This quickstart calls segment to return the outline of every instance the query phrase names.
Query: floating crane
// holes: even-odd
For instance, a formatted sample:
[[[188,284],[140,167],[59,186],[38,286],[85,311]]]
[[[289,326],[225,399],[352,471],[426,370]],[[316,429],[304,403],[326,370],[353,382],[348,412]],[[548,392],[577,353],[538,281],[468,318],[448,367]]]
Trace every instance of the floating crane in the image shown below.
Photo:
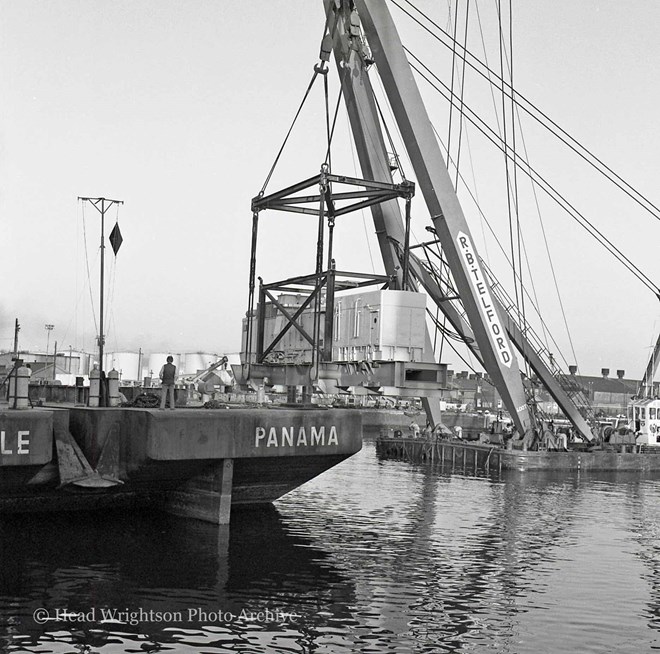
[[[379,0],[324,0],[326,29],[321,48],[321,64],[315,70],[324,74],[332,50],[340,77],[343,94],[364,180],[339,177],[322,168],[321,175],[265,197],[262,193],[253,199],[253,253],[250,276],[250,298],[244,336],[244,363],[241,378],[268,377],[274,383],[301,383],[302,377],[293,375],[284,362],[265,361],[279,335],[268,345],[264,343],[266,303],[275,304],[290,326],[302,333],[315,352],[306,372],[316,383],[333,376],[336,389],[356,381],[364,371],[347,369],[330,346],[333,336],[334,294],[337,289],[331,251],[332,231],[337,210],[329,191],[343,181],[365,189],[336,195],[338,199],[361,198],[354,207],[370,207],[385,272],[383,278],[361,279],[360,283],[383,284],[400,292],[424,291],[466,343],[493,381],[520,435],[541,427],[534,400],[525,388],[518,360],[521,355],[583,438],[590,441],[595,436],[589,423],[593,416],[576,382],[556,371],[552,357],[520,316],[511,310],[512,304],[480,257],[386,2]],[[258,306],[254,310],[256,238],[259,212],[267,208],[311,213],[319,217],[319,249],[315,275],[295,278],[269,285],[260,284]],[[454,280],[453,290],[443,286],[434,266],[411,252],[409,202],[415,190],[413,184],[395,185],[368,69],[375,63],[433,225],[427,229],[435,236]],[[368,380],[375,387],[389,385],[422,396],[429,421],[434,424],[441,422],[437,389],[441,378],[432,374],[438,367],[427,328],[423,350],[416,362],[391,363],[377,361]],[[328,286],[325,295],[325,337],[321,346],[317,322],[311,335],[296,322],[324,283]],[[272,295],[272,290],[296,291],[303,282],[315,287],[305,304],[288,309]],[[328,269],[322,267],[324,217],[329,217]],[[303,196],[294,195],[310,186],[320,186],[319,194]],[[406,198],[406,212],[403,216],[397,198]],[[303,202],[313,203],[317,208],[302,209]],[[340,288],[350,288],[349,281]]]

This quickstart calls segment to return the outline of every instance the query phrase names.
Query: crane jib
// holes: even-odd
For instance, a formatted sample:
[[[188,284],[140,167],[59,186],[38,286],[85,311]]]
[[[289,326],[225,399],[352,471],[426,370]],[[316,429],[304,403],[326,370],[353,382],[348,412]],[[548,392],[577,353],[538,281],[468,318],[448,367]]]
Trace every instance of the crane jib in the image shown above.
[[[488,285],[469,237],[459,230],[456,240],[468,272],[468,277],[478,299],[477,303],[485,319],[485,323],[490,338],[501,363],[507,367],[511,366],[513,355],[506,333],[502,326],[489,289]]]

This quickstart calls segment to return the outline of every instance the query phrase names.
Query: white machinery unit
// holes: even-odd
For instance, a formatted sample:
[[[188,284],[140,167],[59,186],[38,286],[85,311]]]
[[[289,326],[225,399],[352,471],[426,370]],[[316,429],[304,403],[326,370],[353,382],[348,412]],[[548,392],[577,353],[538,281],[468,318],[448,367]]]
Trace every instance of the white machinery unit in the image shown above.
[[[338,293],[335,298],[332,352],[332,360],[340,362],[351,361],[421,361],[425,339],[425,326],[426,294],[411,291],[395,290],[372,290],[359,293]]]
[[[422,361],[425,335],[426,294],[411,291],[395,290],[372,290],[368,291],[336,293],[333,319],[331,360],[337,362],[385,361],[416,362]],[[291,329],[280,340],[277,347],[268,357],[271,362],[300,363],[310,363],[312,355],[312,348],[299,331]],[[264,338],[266,343],[270,343],[286,323],[286,318],[274,304],[267,303],[264,309]],[[294,294],[281,294],[278,298],[281,307],[292,313],[301,306],[305,296]],[[300,325],[309,332],[313,331],[314,311],[310,308],[304,310],[299,318]],[[325,304],[323,300],[320,312],[320,341],[324,344]]]

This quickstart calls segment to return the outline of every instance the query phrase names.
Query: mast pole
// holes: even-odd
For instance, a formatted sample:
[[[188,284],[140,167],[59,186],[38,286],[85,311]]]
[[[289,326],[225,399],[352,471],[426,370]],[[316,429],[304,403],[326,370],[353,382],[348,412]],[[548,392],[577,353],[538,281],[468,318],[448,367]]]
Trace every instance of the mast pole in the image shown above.
[[[104,365],[103,359],[104,347],[104,325],[103,321],[104,311],[104,252],[105,248],[104,241],[104,227],[105,205],[105,199],[101,197],[101,217],[100,266],[100,295],[99,344],[99,371],[102,372]]]
[[[18,333],[20,330],[20,325],[18,319],[18,318],[15,319],[14,340],[14,346],[13,350],[14,358],[17,358],[18,352]]]
[[[105,248],[104,239],[104,223],[105,213],[115,204],[123,204],[123,201],[101,197],[97,198],[85,197],[78,196],[78,200],[83,201],[88,201],[101,214],[101,232],[100,247],[101,251],[100,264],[100,305],[99,328],[98,344],[99,350],[99,372],[103,373],[104,335],[104,259],[104,252]]]

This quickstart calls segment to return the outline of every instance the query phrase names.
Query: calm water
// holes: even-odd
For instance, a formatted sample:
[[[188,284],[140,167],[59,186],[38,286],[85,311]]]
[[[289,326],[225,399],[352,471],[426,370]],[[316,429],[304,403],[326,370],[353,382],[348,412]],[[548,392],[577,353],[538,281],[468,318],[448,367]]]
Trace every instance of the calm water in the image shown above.
[[[642,653],[660,648],[660,480],[625,477],[541,477],[534,475],[495,478],[377,459],[369,442],[361,453],[279,501],[274,509],[235,512],[231,530],[150,513],[3,518],[0,522],[0,652],[315,652],[581,652]]]

